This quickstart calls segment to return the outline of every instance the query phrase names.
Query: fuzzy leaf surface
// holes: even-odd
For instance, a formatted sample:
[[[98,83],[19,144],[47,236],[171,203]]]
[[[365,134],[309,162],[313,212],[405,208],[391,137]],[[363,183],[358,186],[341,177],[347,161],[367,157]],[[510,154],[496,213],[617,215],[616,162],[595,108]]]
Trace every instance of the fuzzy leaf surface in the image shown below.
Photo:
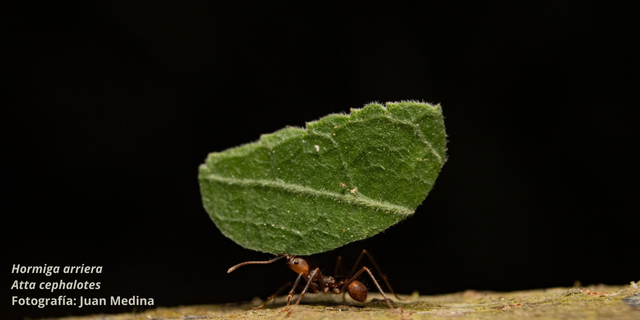
[[[308,124],[306,129],[289,127],[270,134],[262,135],[259,141],[220,152],[211,153],[199,168],[199,179],[204,207],[223,234],[245,248],[276,254],[308,255],[326,251],[373,236],[413,214],[432,188],[446,158],[446,136],[441,107],[412,101],[381,104],[372,103],[361,109],[352,109],[350,115],[334,114]]]

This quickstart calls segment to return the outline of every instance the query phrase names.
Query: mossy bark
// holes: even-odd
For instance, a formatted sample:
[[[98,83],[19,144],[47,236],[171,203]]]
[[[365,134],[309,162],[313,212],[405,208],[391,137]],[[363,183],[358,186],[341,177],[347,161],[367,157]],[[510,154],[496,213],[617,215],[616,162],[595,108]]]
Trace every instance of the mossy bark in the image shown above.
[[[611,286],[602,285],[585,288],[557,288],[510,292],[484,292],[469,290],[460,293],[430,296],[404,296],[402,301],[394,301],[394,305],[403,308],[406,314],[401,315],[390,310],[380,295],[372,294],[366,303],[360,304],[348,299],[344,303],[341,295],[307,295],[291,315],[281,312],[286,298],[280,297],[263,309],[254,310],[250,308],[259,304],[259,300],[238,304],[183,306],[169,308],[161,307],[140,312],[115,315],[97,315],[63,318],[65,320],[88,320],[187,319],[255,319],[259,318],[292,319],[396,319],[404,317],[412,319],[449,319],[461,317],[479,319],[520,319],[525,318],[550,319],[640,319],[640,290],[637,285]]]

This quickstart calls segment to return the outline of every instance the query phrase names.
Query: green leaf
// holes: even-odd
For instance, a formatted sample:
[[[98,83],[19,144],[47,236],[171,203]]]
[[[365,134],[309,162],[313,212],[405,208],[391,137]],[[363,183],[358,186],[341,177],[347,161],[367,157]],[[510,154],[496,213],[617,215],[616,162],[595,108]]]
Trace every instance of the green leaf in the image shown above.
[[[223,234],[245,248],[277,254],[307,255],[331,250],[351,242],[371,237],[411,215],[431,190],[446,158],[446,136],[441,107],[412,101],[382,104],[371,103],[362,109],[352,109],[350,115],[334,114],[307,124],[307,129],[288,127],[271,134],[262,135],[260,141],[209,155],[205,163],[199,167],[199,179],[204,207]]]

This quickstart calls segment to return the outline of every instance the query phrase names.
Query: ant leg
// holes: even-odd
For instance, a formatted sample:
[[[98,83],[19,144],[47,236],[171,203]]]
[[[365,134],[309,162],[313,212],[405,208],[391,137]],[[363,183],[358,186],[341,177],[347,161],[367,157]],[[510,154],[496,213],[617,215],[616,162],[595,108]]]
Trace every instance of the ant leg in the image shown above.
[[[334,274],[335,279],[344,279],[344,266],[342,262],[342,257],[338,256],[335,267]],[[346,302],[345,296],[346,292],[343,292],[342,299],[342,303],[345,304]]]
[[[344,267],[342,261],[342,257],[340,256],[337,257],[335,268],[334,273],[333,273],[336,279],[344,277]]]
[[[381,271],[378,265],[374,260],[369,252],[366,249],[361,252],[356,261],[352,269],[347,277],[347,279],[351,279],[351,277],[357,268],[361,261],[363,256],[365,255],[367,256],[381,278],[385,283],[385,284],[389,290],[393,293],[396,298],[400,300],[404,300],[407,298],[402,298],[398,296],[396,292],[394,291],[386,277]]]
[[[272,301],[273,301],[275,297],[283,291],[283,290],[292,285],[292,282],[289,281],[275,292],[274,294],[265,299],[265,301],[260,305],[252,308],[252,310],[254,310],[262,308],[267,304]]]
[[[301,272],[296,279],[291,290],[288,295],[287,299],[287,303],[284,309],[283,308],[283,312],[287,310],[288,310],[291,300],[295,292],[295,290],[299,283],[301,278],[303,275]],[[307,284],[308,286],[308,283]]]
[[[289,310],[289,311],[288,314],[291,314],[295,308],[300,302],[302,298],[307,291],[312,282],[311,280],[314,279],[315,275],[319,272],[319,268],[317,268],[313,270],[309,276],[309,280],[304,288],[301,292],[299,297],[296,302],[291,308],[290,311],[288,308],[288,304],[286,308],[281,312],[283,312]]]
[[[390,300],[384,292],[375,278],[371,272],[367,267],[362,267],[354,276],[354,277],[349,279],[345,284],[345,286],[340,290],[344,290],[349,287],[348,286],[348,285],[359,277],[362,273],[366,271],[372,280],[383,297],[390,308],[394,311],[398,311],[402,314],[404,314],[404,310],[401,308],[394,308],[390,301]]]

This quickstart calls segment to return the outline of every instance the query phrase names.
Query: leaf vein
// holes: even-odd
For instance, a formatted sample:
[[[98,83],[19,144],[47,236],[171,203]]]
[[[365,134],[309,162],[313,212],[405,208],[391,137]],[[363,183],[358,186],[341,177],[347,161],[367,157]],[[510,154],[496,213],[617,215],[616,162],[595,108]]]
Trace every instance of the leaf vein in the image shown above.
[[[281,180],[275,181],[256,179],[243,179],[224,177],[214,174],[208,174],[205,179],[231,185],[239,185],[249,187],[264,187],[276,189],[287,192],[303,194],[307,196],[328,198],[341,201],[349,204],[375,208],[407,216],[415,213],[411,208],[369,198],[361,194],[356,196],[332,192],[324,190],[319,190],[295,184],[285,182]]]

